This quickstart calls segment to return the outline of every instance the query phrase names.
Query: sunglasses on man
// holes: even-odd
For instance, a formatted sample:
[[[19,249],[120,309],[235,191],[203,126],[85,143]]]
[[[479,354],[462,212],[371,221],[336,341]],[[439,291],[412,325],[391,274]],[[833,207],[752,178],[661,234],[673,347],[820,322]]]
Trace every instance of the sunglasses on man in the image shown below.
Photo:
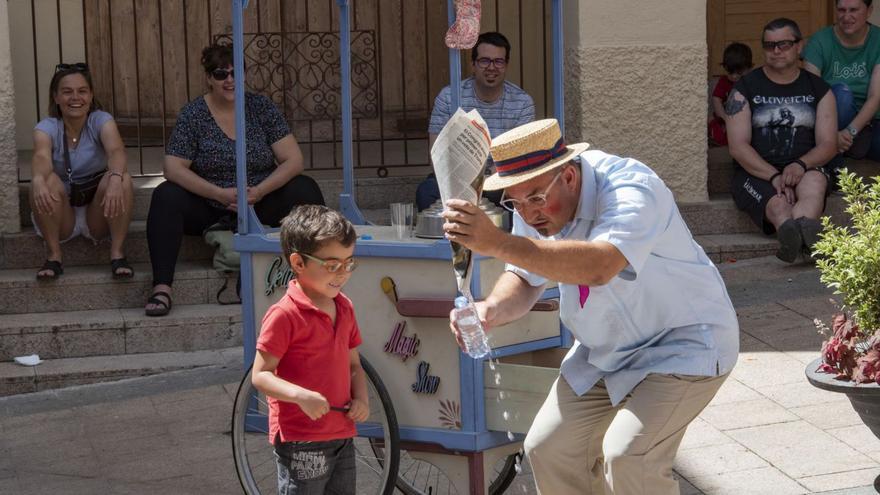
[[[59,63],[55,68],[55,72],[67,71],[76,72],[88,72],[89,68],[87,64],[81,62],[79,63],[68,64],[64,63]]]
[[[219,81],[223,81],[227,79],[227,78],[232,76],[234,80],[234,69],[219,69],[219,68],[211,71],[210,73],[214,80]]]
[[[790,49],[797,43],[801,40],[799,39],[792,40],[768,41],[763,41],[762,44],[763,49],[768,52],[771,52],[778,48],[779,50],[784,52]]]

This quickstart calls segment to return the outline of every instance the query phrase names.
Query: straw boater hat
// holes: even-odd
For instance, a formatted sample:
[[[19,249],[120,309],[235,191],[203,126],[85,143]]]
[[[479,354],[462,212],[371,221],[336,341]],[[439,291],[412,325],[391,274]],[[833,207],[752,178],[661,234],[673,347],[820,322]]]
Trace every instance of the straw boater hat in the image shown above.
[[[496,172],[485,180],[483,189],[489,191],[504,189],[536,177],[548,171],[561,166],[590,147],[587,143],[578,143],[567,146],[562,139],[561,132],[556,119],[545,119],[532,122],[515,128],[498,136],[492,140],[491,155],[495,163]]]

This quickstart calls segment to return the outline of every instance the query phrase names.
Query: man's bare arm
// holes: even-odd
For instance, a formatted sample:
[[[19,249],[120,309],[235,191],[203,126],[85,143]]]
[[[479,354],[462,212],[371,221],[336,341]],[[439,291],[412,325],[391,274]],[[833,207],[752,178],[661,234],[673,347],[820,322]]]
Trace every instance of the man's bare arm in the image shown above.
[[[725,106],[725,110],[727,114],[727,130],[730,155],[751,175],[767,180],[777,173],[777,169],[764,160],[751,145],[751,133],[752,129],[751,112],[745,97],[734,88],[731,93]]]

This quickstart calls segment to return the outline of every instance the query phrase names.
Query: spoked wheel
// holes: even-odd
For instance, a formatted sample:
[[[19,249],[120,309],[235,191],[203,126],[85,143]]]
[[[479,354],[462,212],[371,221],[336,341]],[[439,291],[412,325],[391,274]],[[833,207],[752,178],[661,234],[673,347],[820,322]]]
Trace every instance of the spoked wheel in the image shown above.
[[[415,457],[405,450],[400,450],[400,463],[396,487],[406,495],[456,495],[460,494],[446,473],[442,469],[425,459]],[[499,460],[493,467],[494,474],[487,492],[490,495],[501,495],[510,486],[516,475],[516,463],[522,454],[513,454]],[[382,456],[380,449],[374,448],[377,458]],[[420,453],[414,453],[417,457]]]
[[[357,470],[357,481],[356,494],[366,494],[389,495],[393,493],[399,464],[398,425],[389,394],[373,368],[362,356],[360,361],[366,373],[370,408],[370,414],[367,420],[357,424],[358,434],[354,441]],[[251,382],[251,369],[247,370],[239,386],[235,401],[232,422],[232,437],[233,453],[238,476],[245,493],[249,495],[265,495],[278,493],[277,472],[273,448],[269,441],[268,426],[268,403],[264,394],[255,389]]]

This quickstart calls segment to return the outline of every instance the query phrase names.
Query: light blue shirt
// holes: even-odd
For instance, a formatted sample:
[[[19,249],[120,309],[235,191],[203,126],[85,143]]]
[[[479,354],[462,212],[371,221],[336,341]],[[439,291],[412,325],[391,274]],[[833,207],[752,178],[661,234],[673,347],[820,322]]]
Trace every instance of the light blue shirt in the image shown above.
[[[107,169],[107,159],[100,134],[104,125],[114,118],[108,113],[100,110],[96,110],[89,113],[88,117],[79,137],[79,141],[75,147],[69,147],[72,177],[75,182]],[[39,122],[34,128],[46,134],[52,139],[52,154],[53,170],[61,179],[69,191],[69,186],[63,149],[64,145],[64,128],[63,119],[48,117]]]
[[[518,214],[514,215],[513,234],[539,239],[604,241],[616,246],[630,264],[605,286],[584,287],[574,284],[560,284],[560,319],[578,341],[563,360],[560,372],[578,395],[584,394],[603,378],[613,405],[617,404],[650,373],[716,376],[730,372],[736,362],[739,346],[739,328],[735,312],[719,272],[693,238],[678,210],[672,193],[652,170],[637,160],[615,156],[596,150],[580,154],[582,185],[579,205],[574,218],[556,236],[544,237],[526,224]],[[517,274],[533,286],[542,286],[548,280],[511,264],[505,268]]]

